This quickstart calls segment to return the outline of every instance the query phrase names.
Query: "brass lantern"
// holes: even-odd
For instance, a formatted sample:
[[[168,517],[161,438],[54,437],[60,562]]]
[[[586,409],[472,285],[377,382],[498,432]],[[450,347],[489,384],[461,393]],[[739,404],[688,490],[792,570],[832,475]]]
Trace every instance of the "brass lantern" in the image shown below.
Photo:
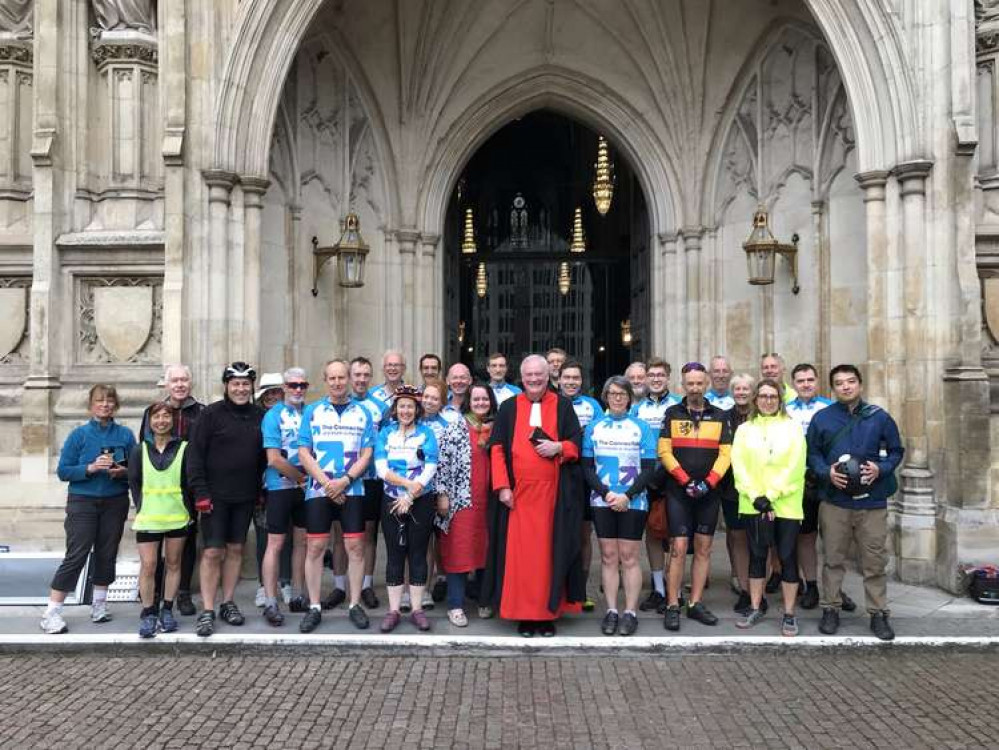
[[[473,216],[473,212],[471,208],[467,208],[465,213],[464,228],[464,235],[461,247],[461,253],[464,255],[472,255],[476,253],[477,249],[474,235]]]
[[[614,188],[613,179],[613,165],[609,158],[607,141],[601,134],[598,138],[598,145],[597,160],[594,166],[595,170],[595,178],[592,188],[592,192],[596,208],[600,215],[606,215],[610,209],[612,201]]]
[[[487,293],[487,281],[486,266],[484,262],[480,262],[478,265],[475,286],[476,292],[479,298],[484,298]]]
[[[742,245],[746,254],[749,282],[753,285],[769,285],[774,283],[777,254],[783,257],[789,262],[792,279],[792,294],[798,294],[800,290],[797,269],[797,246],[799,239],[797,234],[792,235],[792,244],[780,243],[774,236],[769,227],[769,217],[766,208],[761,204],[754,213],[753,226],[750,236]]]
[[[560,293],[564,296],[568,295],[571,287],[571,283],[570,266],[568,262],[563,261],[559,266],[558,279],[558,288]]]
[[[633,341],[631,322],[630,319],[623,320],[620,325],[621,337],[621,342],[624,347],[630,347]]]
[[[318,296],[318,278],[323,267],[332,257],[336,259],[338,283],[343,288],[357,288],[363,286],[366,257],[371,250],[360,235],[359,217],[351,211],[341,223],[341,237],[332,247],[319,247],[318,237],[313,237],[314,276],[312,290],[313,296]]]
[[[582,220],[581,207],[575,207],[571,242],[569,250],[573,253],[584,253],[586,249]]]

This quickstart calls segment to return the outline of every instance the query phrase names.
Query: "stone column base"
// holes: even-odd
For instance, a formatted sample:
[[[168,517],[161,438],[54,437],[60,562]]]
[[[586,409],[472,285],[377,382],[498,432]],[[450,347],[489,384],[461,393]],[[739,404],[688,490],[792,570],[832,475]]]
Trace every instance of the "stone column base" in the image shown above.
[[[896,559],[896,573],[899,580],[905,583],[917,585],[935,584],[937,580],[936,562],[937,558],[937,525],[935,516],[898,513],[894,525],[894,552]]]
[[[995,564],[999,561],[999,509],[984,508],[966,509],[943,506],[937,521],[937,535],[936,582],[942,589],[961,594],[961,584],[960,565]]]

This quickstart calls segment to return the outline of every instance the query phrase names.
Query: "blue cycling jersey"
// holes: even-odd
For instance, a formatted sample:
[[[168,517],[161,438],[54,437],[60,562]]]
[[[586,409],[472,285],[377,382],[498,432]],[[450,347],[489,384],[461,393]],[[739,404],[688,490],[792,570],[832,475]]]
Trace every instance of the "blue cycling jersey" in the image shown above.
[[[311,449],[320,467],[330,479],[342,478],[356,462],[364,449],[375,447],[376,431],[368,410],[356,402],[349,402],[341,415],[327,397],[305,407],[298,436],[298,446]],[[356,477],[346,490],[347,495],[356,496],[364,494],[363,477]],[[307,498],[324,496],[323,488],[311,478],[306,493]]]
[[[522,389],[505,381],[498,385],[491,383],[490,384],[497,402],[497,407],[501,405],[504,401],[521,393]]]
[[[579,394],[571,399],[573,407],[581,428],[585,428],[593,421],[603,416],[604,411],[599,402],[589,396]]]
[[[420,422],[429,426],[434,432],[435,437],[439,444],[442,436],[445,430],[452,422],[437,413],[429,417],[424,417]]]
[[[710,388],[704,395],[704,399],[719,409],[726,410],[734,409],[735,403],[730,391],[726,391],[722,393],[719,393]]]
[[[302,410],[279,402],[266,412],[261,423],[263,447],[279,449],[292,466],[301,467],[297,450],[299,433],[302,419]],[[297,488],[296,483],[282,474],[275,468],[268,466],[264,474],[265,488],[269,490],[283,490]]]
[[[380,431],[377,440],[374,454],[377,476],[383,480],[386,495],[396,499],[402,497],[406,490],[402,487],[384,481],[389,470],[407,479],[419,482],[424,488],[424,492],[433,491],[433,481],[438,461],[438,443],[432,428],[425,424],[418,424],[412,431],[404,434],[400,431],[398,425],[388,425]]]
[[[641,472],[642,459],[656,459],[656,435],[644,421],[630,415],[615,416],[608,414],[590,423],[584,433],[582,448],[582,458],[593,458],[597,474],[602,483],[614,492],[624,492],[630,488]],[[649,510],[647,495],[644,491],[631,498],[628,506],[630,510]],[[607,503],[596,493],[590,492],[590,504],[594,507],[607,507]]]
[[[802,426],[803,431],[807,434],[808,428],[814,415],[834,402],[829,399],[821,396],[817,396],[806,403],[799,396],[786,404],[786,409],[789,416]]]
[[[659,400],[651,396],[647,396],[632,406],[629,414],[634,417],[646,423],[656,436],[658,436],[666,409],[680,402],[680,398],[673,394],[664,394]]]
[[[358,404],[367,410],[371,417],[376,437],[379,431],[389,418],[390,406],[384,401],[377,398],[370,391],[362,398],[352,394],[351,401]],[[375,468],[372,461],[364,474],[363,479],[367,480],[376,478]]]

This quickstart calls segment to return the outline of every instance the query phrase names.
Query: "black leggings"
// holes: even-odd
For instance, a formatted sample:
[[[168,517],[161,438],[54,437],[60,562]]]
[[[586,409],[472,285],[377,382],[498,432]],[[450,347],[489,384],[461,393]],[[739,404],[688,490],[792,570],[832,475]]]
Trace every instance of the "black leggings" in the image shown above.
[[[387,586],[398,586],[404,584],[404,572],[407,560],[409,567],[409,584],[416,586],[426,585],[428,575],[427,552],[429,541],[433,531],[433,517],[436,510],[433,493],[426,493],[416,498],[409,513],[399,518],[388,511],[394,500],[386,494],[382,504],[382,528],[386,546],[387,556],[385,580]],[[400,547],[401,536],[407,543]],[[404,528],[400,531],[401,524]]]
[[[129,508],[128,495],[112,497],[91,497],[70,494],[67,502],[64,526],[66,534],[66,554],[51,583],[51,588],[57,591],[70,592],[75,591],[79,577],[93,549],[93,564],[92,577],[94,586],[107,587],[114,581],[117,554]]]
[[[799,583],[796,547],[801,521],[781,518],[777,517],[774,522],[774,545],[781,563],[781,580],[786,583]],[[758,528],[763,515],[747,516],[747,534],[750,554],[749,579],[766,579],[766,569],[769,550],[769,546],[760,544]]]

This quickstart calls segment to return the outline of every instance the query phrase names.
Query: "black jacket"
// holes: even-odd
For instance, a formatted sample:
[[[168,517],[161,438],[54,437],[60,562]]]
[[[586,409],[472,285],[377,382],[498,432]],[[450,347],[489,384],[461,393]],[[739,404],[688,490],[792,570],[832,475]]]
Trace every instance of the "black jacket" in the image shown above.
[[[206,406],[189,396],[177,411],[174,423],[173,436],[188,441],[193,426]],[[149,428],[149,411],[151,407],[147,407],[143,413],[138,435],[140,442],[151,435]],[[170,399],[164,399],[166,403]]]
[[[564,593],[567,603],[582,602],[585,598],[585,581],[583,577],[581,555],[581,528],[583,520],[585,489],[581,467],[577,461],[560,465],[558,494],[556,501],[553,520],[552,575],[549,594],[548,608],[554,615],[558,610]],[[489,544],[485,576],[480,591],[480,603],[492,605],[498,615],[503,586],[509,510],[493,493],[489,502]],[[516,483],[516,472],[512,460],[511,444],[515,433],[518,397],[506,400],[500,408],[490,437],[490,451],[494,445],[504,446],[508,473],[512,490]],[[570,401],[559,394],[557,409],[557,441],[573,441],[581,450],[582,430]]]
[[[261,492],[262,476],[267,464],[262,442],[261,424],[264,411],[254,404],[238,406],[226,399],[207,405],[201,413],[191,434],[187,451],[187,478],[196,499],[209,498],[216,502],[231,502],[235,503],[256,501]]]

